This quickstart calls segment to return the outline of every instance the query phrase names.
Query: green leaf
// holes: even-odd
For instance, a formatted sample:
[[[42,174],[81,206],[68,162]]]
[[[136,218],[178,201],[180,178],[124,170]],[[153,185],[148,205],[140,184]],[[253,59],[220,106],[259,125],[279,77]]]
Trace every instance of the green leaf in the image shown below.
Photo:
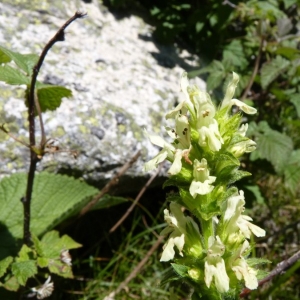
[[[35,234],[32,234],[32,238],[31,236],[34,246],[34,247],[38,256],[44,256],[44,254],[42,244],[39,240]]]
[[[212,74],[212,73],[216,75],[212,75],[210,81],[213,81],[210,83],[213,87],[214,86],[214,84],[218,84],[215,86],[219,86],[222,80],[226,75],[226,72],[223,65],[220,61],[215,60],[207,66],[198,70],[195,70],[188,73],[188,77],[191,78],[198,76],[202,74],[208,73]],[[213,83],[215,77],[216,78],[218,82]],[[222,76],[222,79],[221,80],[217,78],[221,78]]]
[[[10,291],[16,291],[18,290],[20,286],[16,277],[14,276],[10,277],[8,280],[7,279],[3,285],[4,288]]]
[[[276,54],[279,55],[281,55],[290,60],[296,59],[300,55],[300,51],[296,48],[288,47],[278,47],[276,50]]]
[[[300,95],[298,92],[297,94],[291,95],[290,100],[291,103],[294,104],[295,107],[297,112],[298,117],[300,118]]]
[[[61,103],[63,97],[67,97],[67,98],[72,96],[72,94],[71,90],[61,86],[56,86],[50,85],[46,86],[44,84],[40,89],[38,85],[37,87],[37,91],[39,103],[40,103],[41,111],[44,112],[47,110],[52,110],[52,111],[59,107]]]
[[[128,202],[128,199],[127,199],[123,197],[119,197],[113,196],[106,194],[92,207],[92,210],[96,210],[108,208],[113,206],[118,205],[123,203]]]
[[[42,240],[37,243],[35,242],[41,249],[39,252],[44,256],[37,258],[37,264],[41,267],[48,267],[51,272],[59,275],[66,278],[72,278],[73,274],[70,266],[61,260],[61,255],[62,251],[77,248],[82,246],[73,240],[73,239],[66,235],[60,237],[58,231],[50,231],[43,236]]]
[[[297,0],[283,0],[285,10],[286,9],[287,9],[294,4],[295,4],[299,1]]]
[[[0,64],[7,63],[11,61],[10,57],[5,54],[5,53],[0,50]]]
[[[257,203],[261,204],[265,204],[265,200],[261,194],[259,187],[256,185],[246,185],[245,188],[253,193],[256,199]]]
[[[13,257],[9,256],[10,257],[7,257],[4,259],[0,261],[0,278],[5,274],[9,266],[13,261]]]
[[[299,190],[300,186],[300,149],[293,151],[290,156],[289,156],[286,164],[284,168],[285,186],[294,194],[292,195],[296,195],[296,192]]]
[[[278,36],[281,37],[282,37],[289,33],[293,27],[292,21],[288,18],[284,17],[286,18],[283,18],[277,19],[277,26]]]
[[[225,46],[223,53],[223,64],[228,66],[242,68],[242,69],[246,68],[248,64],[248,60],[245,56],[245,52],[241,42],[241,40],[234,40],[229,44]]]
[[[60,223],[64,220],[77,213],[87,204],[91,196],[95,195],[99,190],[71,177],[56,175],[45,172],[36,175],[33,190],[31,213],[31,229],[32,233],[38,236]],[[22,238],[23,232],[23,207],[20,200],[25,195],[27,174],[13,174],[12,176],[3,178],[0,182],[0,223],[2,223],[0,234],[0,241],[6,234],[6,241],[10,243],[0,245],[0,257],[4,257],[10,255],[14,255],[16,247],[16,239]]]
[[[24,244],[18,254],[18,257],[16,258],[16,262],[22,262],[27,261],[33,259],[34,259],[34,254],[33,250],[26,245]]]
[[[171,265],[175,272],[182,277],[186,277],[188,274],[188,272],[189,268],[183,265],[175,264],[176,263],[171,263]]]
[[[254,160],[254,157],[264,159],[266,159],[271,162],[275,169],[278,174],[282,173],[287,162],[287,158],[290,156],[293,149],[293,143],[292,139],[288,136],[277,131],[271,129],[266,121],[264,121],[259,123],[257,127],[257,131],[252,133],[257,137],[256,141],[258,146],[256,151],[252,152],[250,156],[251,160]],[[252,155],[255,152],[255,156]]]
[[[251,267],[253,267],[257,265],[266,264],[273,263],[269,260],[264,258],[257,258],[253,257],[255,258],[247,258],[247,264]]]
[[[48,267],[50,260],[49,258],[43,257],[38,257],[37,259],[37,263],[40,268],[43,268]]]
[[[8,84],[13,85],[23,85],[21,84],[29,85],[30,83],[30,78],[26,76],[21,72],[18,70],[7,65],[3,65],[5,66],[0,66],[0,81],[3,81]]]
[[[26,261],[16,262],[12,264],[12,272],[15,277],[20,285],[25,286],[27,281],[30,277],[32,277],[37,274],[37,268],[36,261],[34,260],[28,260]]]
[[[266,89],[270,83],[274,81],[279,75],[286,71],[286,70],[290,65],[290,61],[278,55],[276,58],[266,63],[262,66],[261,73],[261,84],[263,89]]]
[[[72,270],[70,266],[66,265],[59,261],[54,261],[56,262],[51,261],[48,267],[50,272],[58,275],[65,278],[73,278],[73,275]]]
[[[35,54],[26,54],[24,55],[7,49],[1,46],[0,47],[0,55],[8,57],[15,62],[17,66],[21,69],[29,76],[31,76],[33,67],[37,64],[38,60],[39,57]]]
[[[43,237],[41,241],[41,245],[43,249],[44,256],[50,258],[56,258],[58,259],[62,250],[66,250],[78,248],[82,246],[82,245],[76,242],[70,237],[66,235],[59,237],[59,232],[57,231],[51,231],[46,233]]]

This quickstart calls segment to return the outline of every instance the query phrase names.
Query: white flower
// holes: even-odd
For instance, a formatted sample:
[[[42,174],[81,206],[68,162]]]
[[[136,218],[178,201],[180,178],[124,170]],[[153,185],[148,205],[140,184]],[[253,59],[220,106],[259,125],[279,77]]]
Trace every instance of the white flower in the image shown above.
[[[248,216],[241,214],[244,210],[245,201],[244,198],[244,192],[241,190],[238,195],[231,196],[227,201],[227,207],[224,216],[224,221],[226,225],[226,231],[228,235],[237,233],[239,230],[246,238],[250,239],[251,232],[258,237],[265,236],[265,230],[251,223],[252,219]]]
[[[205,93],[195,86],[189,86],[189,85],[186,73],[184,73],[181,78],[181,88],[186,98],[185,105],[189,110],[193,119],[196,124],[196,127],[199,134],[199,138],[198,142],[201,147],[209,147],[213,151],[219,151],[223,143],[223,140],[219,132],[218,123],[214,118],[215,114],[215,107],[210,98],[209,94]]]
[[[254,114],[258,111],[256,109],[252,107],[247,105],[243,102],[239,100],[233,98],[235,91],[236,88],[239,80],[239,76],[234,71],[232,80],[228,85],[225,96],[222,102],[221,109],[227,107],[227,109],[229,109],[234,105],[238,106],[241,110],[248,114]]]
[[[207,147],[207,146],[213,151],[218,151],[220,150],[223,143],[223,140],[219,132],[218,125],[217,121],[214,119],[212,119],[210,124],[207,125],[209,126],[203,126],[198,129],[199,134],[199,138],[198,142],[201,147]]]
[[[254,151],[256,148],[256,144],[253,140],[249,139],[247,139],[247,140],[239,142],[238,142],[229,148],[228,151],[230,151],[235,157],[239,157],[245,153],[249,153]]]
[[[246,287],[252,290],[252,289],[256,289],[258,286],[258,281],[256,276],[258,272],[254,269],[248,266],[247,262],[243,256],[244,252],[249,248],[249,243],[246,239],[243,244],[239,249],[237,252],[237,255],[235,255],[231,264],[231,267],[235,274],[238,280],[240,280],[244,279]]]
[[[45,282],[40,288],[36,289],[37,288],[32,288],[31,290],[36,293],[37,297],[37,299],[43,299],[49,297],[52,293],[54,289],[54,285],[53,282],[49,282],[51,281],[51,276],[49,276],[47,280]]]
[[[229,278],[227,274],[224,261],[221,256],[225,253],[225,247],[221,240],[220,240],[219,236],[213,237],[215,236],[210,236],[208,242],[209,248],[207,252],[207,256],[205,260],[205,277],[204,279],[207,286],[209,288],[213,280],[217,289],[221,294],[229,290]]]
[[[161,233],[161,235],[169,235],[169,238],[165,244],[163,248],[164,249],[160,261],[168,261],[174,258],[175,253],[174,246],[176,246],[179,251],[179,255],[183,256],[182,250],[185,242],[185,234],[186,218],[181,210],[181,206],[177,203],[171,202],[170,207],[171,215],[168,209],[164,210],[165,217],[164,218],[168,225]]]
[[[204,195],[209,193],[213,190],[214,186],[210,184],[214,183],[217,177],[213,176],[209,176],[209,171],[207,165],[207,160],[203,157],[200,163],[196,158],[194,161],[194,167],[193,174],[194,178],[190,186],[189,191],[193,198],[194,198],[198,195],[196,194]]]
[[[67,265],[70,266],[72,265],[72,258],[70,254],[69,255],[69,250],[62,250],[60,254],[60,260]]]
[[[246,133],[248,129],[248,123],[244,123],[246,124],[242,124],[238,131],[238,132],[241,136],[245,137]]]
[[[179,255],[183,256],[183,248],[185,244],[187,247],[186,251],[188,251],[190,255],[198,256],[202,250],[201,241],[201,237],[198,226],[192,218],[184,215],[179,204],[172,202],[170,204],[170,208],[171,214],[166,208],[164,211],[165,216],[165,220],[168,225],[161,233],[161,235],[169,235],[169,237],[163,248],[163,252],[160,261],[168,261],[174,258],[175,254],[174,246],[178,249]]]
[[[163,148],[155,157],[144,165],[144,170],[147,171],[151,170],[157,167],[158,164],[166,159],[170,160],[172,163],[171,167],[168,172],[168,173],[172,175],[179,173],[182,167],[182,158],[184,158],[187,163],[192,163],[188,157],[191,148],[190,133],[190,128],[187,116],[176,110],[175,113],[175,130],[168,127],[166,128],[168,133],[170,137],[174,139],[174,142],[171,144],[165,141],[159,136],[154,136],[146,134],[149,138],[152,143],[158,146]]]

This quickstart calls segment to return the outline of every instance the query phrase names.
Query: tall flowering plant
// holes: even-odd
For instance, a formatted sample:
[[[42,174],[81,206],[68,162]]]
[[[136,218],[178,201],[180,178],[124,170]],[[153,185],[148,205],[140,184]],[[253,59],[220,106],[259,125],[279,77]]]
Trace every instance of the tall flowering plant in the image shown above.
[[[248,259],[251,248],[249,241],[252,234],[258,237],[265,236],[265,231],[252,223],[252,219],[244,214],[245,206],[244,192],[233,186],[233,182],[252,174],[239,170],[240,163],[239,159],[244,153],[252,152],[256,147],[256,143],[246,136],[248,124],[241,125],[242,113],[231,114],[231,106],[236,106],[246,114],[256,114],[256,109],[249,106],[233,97],[239,78],[237,74],[233,73],[232,81],[228,85],[226,93],[220,107],[216,108],[207,93],[202,91],[195,86],[190,86],[185,71],[181,78],[181,89],[184,98],[173,110],[166,114],[166,119],[174,119],[174,128],[166,127],[167,132],[173,141],[169,143],[158,136],[147,135],[152,143],[162,148],[160,152],[151,160],[145,164],[145,171],[153,170],[161,161],[168,160],[172,163],[168,172],[170,177],[165,185],[177,186],[180,196],[173,197],[168,209],[164,209],[164,216],[168,226],[160,233],[167,237],[160,261],[172,261],[173,274],[169,280],[181,280],[192,286],[194,292],[193,297],[204,297],[204,299],[225,299],[236,296],[244,285],[250,289],[256,289],[258,285],[257,275],[258,271],[255,267],[259,260]]]

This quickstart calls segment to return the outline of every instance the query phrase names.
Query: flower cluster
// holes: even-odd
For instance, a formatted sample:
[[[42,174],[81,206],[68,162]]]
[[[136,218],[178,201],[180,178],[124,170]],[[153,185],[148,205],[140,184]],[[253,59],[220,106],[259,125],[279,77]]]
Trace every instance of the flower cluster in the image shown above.
[[[257,110],[238,100],[233,98],[239,78],[237,74],[233,73],[232,80],[229,84],[224,98],[219,108],[216,108],[209,95],[196,87],[189,85],[187,73],[183,73],[181,80],[181,88],[184,98],[175,108],[166,115],[166,119],[173,119],[173,127],[166,127],[166,131],[173,141],[169,142],[158,136],[147,135],[152,143],[162,148],[160,152],[151,160],[145,164],[145,171],[153,170],[162,161],[167,160],[171,162],[171,166],[168,172],[170,176],[176,178],[172,183],[176,182],[181,196],[170,203],[170,210],[165,209],[164,213],[167,226],[161,234],[168,237],[163,249],[161,261],[176,261],[172,265],[176,273],[184,280],[193,285],[195,292],[200,289],[203,296],[203,285],[208,291],[212,289],[221,294],[239,289],[238,282],[242,281],[250,290],[258,287],[257,269],[249,265],[247,257],[251,249],[248,241],[253,233],[257,237],[265,236],[265,231],[259,227],[251,223],[252,219],[248,216],[244,215],[245,205],[244,193],[231,186],[233,182],[250,174],[238,170],[240,163],[238,158],[245,153],[252,152],[256,147],[255,142],[245,136],[249,124],[241,124],[242,113],[231,114],[231,109],[234,105],[247,114],[255,114]]]

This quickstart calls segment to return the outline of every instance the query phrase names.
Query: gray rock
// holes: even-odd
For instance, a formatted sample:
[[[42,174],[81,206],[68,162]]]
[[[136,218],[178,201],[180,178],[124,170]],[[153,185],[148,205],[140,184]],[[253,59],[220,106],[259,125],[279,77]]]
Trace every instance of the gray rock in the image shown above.
[[[66,41],[55,44],[47,56],[38,78],[41,81],[53,84],[62,84],[73,90],[73,97],[62,101],[61,105],[56,111],[43,114],[47,137],[54,139],[61,149],[78,150],[80,154],[75,160],[69,152],[46,155],[37,167],[39,171],[44,170],[72,174],[100,186],[106,181],[140,149],[142,153],[141,159],[127,172],[127,179],[120,188],[135,190],[139,186],[131,181],[150,176],[142,171],[143,163],[157,153],[158,149],[152,145],[143,134],[144,127],[151,133],[163,134],[166,123],[164,114],[174,106],[179,94],[179,78],[184,68],[189,69],[196,66],[198,58],[173,46],[166,47],[155,44],[152,39],[152,27],[144,23],[143,19],[133,16],[117,21],[112,14],[96,0],[91,3],[80,1],[42,1],[17,1],[13,4],[6,0],[0,3],[0,44],[12,50],[24,53],[40,53],[43,47],[61,25],[78,10],[88,13],[88,17],[74,22],[66,29]],[[28,140],[28,128],[27,113],[23,98],[25,87],[11,87],[1,83],[0,99],[0,119],[13,134],[25,141]],[[29,162],[29,150],[0,131],[0,162],[1,176],[22,171],[27,171]],[[204,84],[200,79],[196,79],[196,84],[204,89]],[[39,136],[38,121],[37,126],[37,136]]]

